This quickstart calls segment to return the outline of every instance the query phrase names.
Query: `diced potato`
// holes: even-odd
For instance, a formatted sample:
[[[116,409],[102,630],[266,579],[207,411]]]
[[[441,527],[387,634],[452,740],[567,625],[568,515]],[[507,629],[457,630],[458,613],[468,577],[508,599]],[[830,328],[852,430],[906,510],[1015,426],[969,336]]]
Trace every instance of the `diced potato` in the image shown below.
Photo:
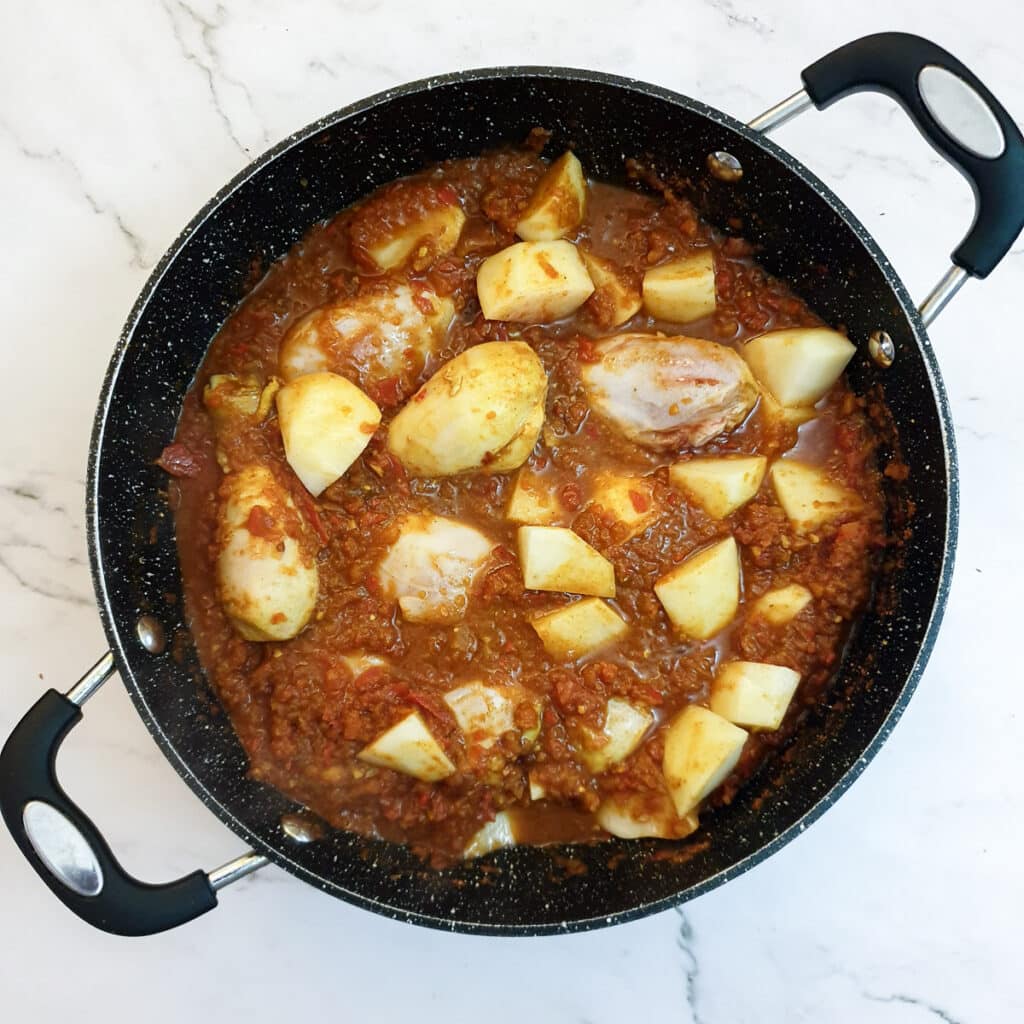
[[[535,742],[539,733],[540,713],[540,700],[521,687],[508,685],[489,685],[479,681],[473,681],[447,692],[444,698],[467,740],[484,747],[490,747],[506,732],[520,732],[515,722],[515,709],[521,703],[528,700],[537,710],[537,725],[520,733],[523,744],[527,746]]]
[[[526,342],[488,342],[471,347],[441,367],[392,420],[388,434],[388,447],[411,475],[423,477],[448,476],[469,472],[506,472],[525,462],[537,441],[543,422],[547,377],[541,361]]]
[[[219,491],[216,571],[218,596],[225,612],[243,638],[254,641],[282,641],[296,636],[309,621],[317,600],[319,580],[314,547],[310,544],[292,498],[266,467],[257,465],[226,474]]]
[[[378,655],[359,652],[340,656],[340,661],[348,668],[354,679],[371,668],[383,668],[388,666],[388,660]]]
[[[709,709],[696,705],[690,705],[672,721],[666,733],[663,761],[663,775],[677,813],[681,818],[694,811],[703,800],[728,777],[737,763],[748,733]]]
[[[477,274],[477,293],[484,316],[490,320],[501,320],[532,324],[548,323],[570,315],[589,298],[595,287],[575,246],[563,239],[545,242],[521,242],[508,247],[482,261]]]
[[[732,536],[694,553],[655,583],[655,592],[676,630],[685,636],[700,640],[711,638],[731,622],[738,607],[740,583],[740,567],[738,549]]]
[[[535,772],[531,771],[528,775],[529,793],[531,801],[538,801],[546,798],[546,789],[542,783],[537,779]]]
[[[656,318],[677,323],[687,323],[711,315],[716,308],[715,271],[713,253],[708,249],[698,254],[653,267],[646,272],[643,279],[643,304],[647,312]]]
[[[455,771],[455,767],[431,733],[418,712],[412,712],[381,735],[357,754],[359,759],[369,764],[391,769],[427,782],[436,782],[448,777]]]
[[[523,240],[538,241],[559,239],[571,233],[582,221],[586,206],[587,186],[582,167],[576,156],[571,152],[566,152],[548,168],[538,183],[528,205],[516,226],[516,232]]]
[[[484,825],[471,839],[464,850],[463,855],[466,860],[486,855],[498,849],[514,845],[517,843],[513,819],[509,813],[503,811],[497,813],[492,821]]]
[[[528,589],[561,592],[604,597],[615,597],[615,578],[613,564],[569,528],[546,526],[521,526],[518,531],[519,556],[525,585]]]
[[[588,309],[599,326],[606,330],[620,326],[638,313],[643,305],[640,291],[615,264],[584,250],[582,256],[589,275],[595,287]]]
[[[506,518],[512,522],[531,525],[549,525],[558,521],[564,513],[556,494],[545,485],[544,478],[523,467],[518,474],[506,510]]]
[[[777,499],[795,528],[800,532],[810,531],[842,514],[860,508],[861,500],[857,494],[833,482],[822,469],[794,460],[780,460],[773,464],[770,475]]]
[[[259,378],[251,375],[227,374],[212,374],[203,392],[203,402],[218,427],[227,420],[233,417],[246,417],[256,415],[263,386]]]
[[[817,417],[817,411],[814,406],[784,406],[777,402],[770,392],[766,388],[762,388],[759,404],[759,409],[766,422],[777,423],[792,427],[797,427]]]
[[[726,663],[719,668],[712,685],[709,704],[712,711],[733,723],[748,728],[775,730],[780,726],[801,678],[797,672],[786,667],[755,662],[733,661]]]
[[[307,490],[315,497],[342,476],[365,449],[380,423],[381,412],[374,402],[346,378],[329,372],[302,375],[279,389],[276,397],[279,422],[287,460]]]
[[[740,351],[757,378],[783,406],[810,406],[822,398],[838,379],[855,352],[855,347],[846,337],[828,328],[794,328],[765,333],[746,343]]]
[[[264,384],[257,375],[228,373],[212,375],[203,391],[203,404],[211,416],[217,440],[215,453],[218,464],[225,474],[237,469],[244,469],[247,456],[230,442],[255,422],[263,422],[271,410],[280,381],[273,376]]]
[[[389,235],[367,248],[367,253],[380,270],[390,270],[400,266],[414,255],[426,255],[428,250],[435,256],[447,254],[456,247],[466,220],[465,215],[459,204],[455,202],[424,211],[422,215],[399,226]]]
[[[574,660],[593,653],[614,643],[623,637],[628,631],[628,626],[616,611],[599,598],[588,598],[534,619],[531,623],[549,655],[560,660]]]
[[[474,579],[493,549],[493,542],[478,530],[457,520],[429,514],[409,514],[400,521],[400,535],[378,565],[379,585],[384,596],[397,601],[404,618],[410,621],[449,623],[463,619]]]
[[[763,456],[728,455],[719,457],[704,457],[674,464],[670,470],[670,482],[682,490],[713,518],[722,519],[734,512],[753,498],[761,486],[767,466],[767,459]]]
[[[595,749],[584,749],[581,753],[583,760],[592,773],[599,774],[609,767],[626,759],[640,744],[655,719],[649,709],[637,707],[627,701],[612,697],[607,703],[603,733],[604,745]]]
[[[783,625],[795,618],[812,600],[812,594],[807,588],[799,584],[792,584],[766,592],[753,604],[752,615],[757,615],[772,625],[778,626]]]
[[[685,837],[698,828],[698,816],[692,811],[681,817],[677,815],[671,799],[663,794],[617,793],[605,799],[599,807],[595,815],[598,823],[604,830],[614,836],[625,839],[650,838],[677,839]]]
[[[604,473],[595,476],[591,501],[627,528],[626,539],[639,535],[658,516],[659,511],[654,502],[652,484],[645,478]]]

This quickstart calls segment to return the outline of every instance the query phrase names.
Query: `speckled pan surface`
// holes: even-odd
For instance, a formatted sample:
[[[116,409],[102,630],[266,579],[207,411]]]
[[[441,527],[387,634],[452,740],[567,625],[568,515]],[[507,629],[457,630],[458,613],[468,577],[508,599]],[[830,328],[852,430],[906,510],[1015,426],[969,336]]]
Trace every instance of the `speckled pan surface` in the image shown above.
[[[538,934],[598,927],[651,913],[705,891],[744,871],[799,833],[843,792],[889,734],[914,689],[935,639],[952,568],[957,516],[956,467],[951,423],[940,378],[919,318],[895,272],[864,229],[822,183],[777,147],[716,110],[663,89],[596,73],[563,69],[509,68],[442,76],[389,91],[331,115],[282,142],[235,179],[200,212],[156,268],[128,320],[105,381],[95,424],[88,489],[89,538],[95,587],[108,636],[130,695],[162,750],[193,790],[231,829],[285,868],[333,895],[394,918],[437,927],[496,934]],[[451,871],[430,873],[399,847],[340,834],[303,846],[285,837],[278,822],[295,806],[279,794],[247,779],[244,754],[206,683],[184,620],[179,569],[163,474],[152,463],[173,434],[181,402],[214,333],[241,298],[255,258],[265,265],[284,254],[312,225],[388,181],[438,160],[520,140],[537,124],[554,131],[553,151],[572,145],[592,176],[621,181],[625,157],[651,158],[660,171],[689,177],[707,215],[718,224],[739,217],[744,234],[763,245],[762,263],[788,280],[829,322],[846,325],[859,350],[849,372],[856,389],[880,385],[898,428],[912,476],[891,498],[894,508],[913,502],[917,512],[900,560],[880,581],[877,605],[853,635],[831,701],[733,805],[706,818],[686,857],[664,857],[665,849],[650,841],[561,850],[513,849]],[[166,653],[153,657],[135,640],[135,621],[143,612],[160,618],[170,639]],[[719,183],[704,171],[707,152],[725,149],[740,159],[745,173],[739,185]],[[898,357],[888,371],[877,370],[867,356],[867,336],[878,327],[890,332]],[[586,874],[567,877],[556,856],[569,853],[587,866]]]

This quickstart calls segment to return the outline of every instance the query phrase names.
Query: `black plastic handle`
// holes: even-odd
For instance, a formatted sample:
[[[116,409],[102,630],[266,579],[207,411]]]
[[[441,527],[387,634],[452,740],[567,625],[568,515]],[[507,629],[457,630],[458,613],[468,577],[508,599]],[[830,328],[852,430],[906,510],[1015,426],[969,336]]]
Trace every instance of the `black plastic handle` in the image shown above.
[[[975,277],[985,278],[1008,252],[1024,226],[1024,137],[1008,113],[979,79],[958,60],[936,44],[915,35],[893,32],[864,37],[838,48],[801,72],[807,93],[820,110],[844,96],[861,91],[879,91],[897,99],[932,146],[967,178],[975,192],[976,215],[968,234],[952,255],[953,262]],[[918,78],[925,67],[937,67],[953,74],[977,94],[1001,129],[1005,146],[1001,154],[991,157],[980,156],[948,132],[932,114],[922,96]]]
[[[19,848],[54,894],[81,919],[106,932],[128,936],[155,934],[184,923],[214,908],[218,900],[205,873],[200,870],[165,885],[152,885],[140,882],[123,870],[94,824],[60,787],[55,774],[55,759],[63,739],[82,716],[80,707],[52,688],[34,705],[17,726],[0,753],[0,808],[5,822]],[[37,801],[58,812],[84,840],[102,874],[102,882],[96,895],[83,895],[61,879],[48,867],[33,845],[25,825],[25,808]]]

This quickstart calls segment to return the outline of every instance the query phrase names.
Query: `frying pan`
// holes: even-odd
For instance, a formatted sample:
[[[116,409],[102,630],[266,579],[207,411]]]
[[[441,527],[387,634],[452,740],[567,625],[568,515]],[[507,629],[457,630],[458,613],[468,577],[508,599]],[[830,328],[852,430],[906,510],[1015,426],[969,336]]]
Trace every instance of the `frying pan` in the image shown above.
[[[338,898],[404,921],[465,932],[528,935],[595,928],[656,912],[718,886],[778,850],[841,796],[891,732],[922,673],[939,627],[953,564],[957,519],[957,471],[950,412],[925,327],[966,279],[988,275],[1024,227],[1024,137],[989,91],[948,52],[916,36],[888,32],[846,44],[802,72],[803,89],[747,126],[695,100],[644,83],[587,71],[533,67],[478,70],[428,79],[374,96],[320,120],[277,145],[218,193],[191,222],[157,266],[128,319],[102,388],[90,453],[87,512],[92,574],[110,650],[69,692],[48,691],[19,723],[0,755],[0,808],[16,843],[51,890],[80,918],[109,932],[138,936],[177,926],[215,907],[221,887],[271,861]],[[443,872],[428,871],[404,848],[339,831],[316,839],[286,796],[246,777],[246,758],[202,671],[188,628],[165,476],[153,463],[173,436],[181,405],[213,335],[244,295],[255,257],[266,267],[299,240],[306,230],[384,183],[435,162],[522,140],[537,124],[552,130],[555,149],[573,146],[592,176],[622,181],[625,157],[636,157],[682,181],[713,224],[736,226],[760,247],[767,270],[786,279],[828,323],[845,325],[858,350],[848,372],[855,391],[880,395],[892,418],[892,444],[912,470],[904,482],[886,481],[890,523],[899,542],[886,560],[870,607],[851,637],[835,684],[795,737],[729,805],[705,816],[702,831],[682,845],[637,840],[563,849],[511,848]],[[825,185],[765,136],[770,129],[813,105],[820,109],[859,89],[881,91],[899,101],[931,144],[969,179],[976,195],[977,215],[949,270],[919,309],[866,229]],[[157,886],[127,875],[93,824],[59,787],[55,754],[89,696],[116,670],[162,752],[202,801],[251,848],[230,864]]]

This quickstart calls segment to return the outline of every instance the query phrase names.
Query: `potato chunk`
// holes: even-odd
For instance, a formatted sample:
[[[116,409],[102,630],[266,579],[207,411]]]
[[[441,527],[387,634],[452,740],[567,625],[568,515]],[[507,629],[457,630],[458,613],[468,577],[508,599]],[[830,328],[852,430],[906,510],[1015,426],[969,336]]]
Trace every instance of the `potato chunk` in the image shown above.
[[[690,705],[672,721],[665,735],[663,770],[665,781],[678,815],[684,817],[694,811],[703,800],[728,777],[737,763],[748,735],[745,731],[709,709],[696,705]]]
[[[287,460],[307,490],[315,497],[342,476],[365,449],[380,423],[381,414],[376,404],[348,379],[332,373],[316,373],[302,376],[282,387],[276,395],[279,422]]]
[[[612,698],[607,702],[604,726],[601,735],[604,744],[594,749],[584,749],[581,753],[584,762],[593,774],[599,774],[610,766],[625,760],[640,744],[655,719],[649,709],[638,707],[620,698]]]
[[[731,622],[738,608],[740,583],[740,567],[738,549],[732,536],[698,551],[657,581],[654,590],[673,625],[680,634],[698,640],[710,639]]]
[[[674,464],[670,470],[670,482],[684,492],[713,518],[723,519],[744,505],[754,497],[760,487],[766,471],[767,459],[762,456],[728,456],[699,458]]]
[[[548,323],[570,315],[589,298],[595,287],[575,246],[563,239],[545,242],[523,242],[512,245],[482,261],[477,274],[477,293],[484,316],[488,319],[534,324]]]
[[[574,660],[593,653],[614,643],[625,635],[628,630],[626,622],[608,605],[598,598],[587,598],[536,618],[531,623],[549,655],[560,660]]]
[[[546,486],[544,478],[524,468],[518,473],[505,513],[506,518],[512,522],[531,525],[550,525],[557,522],[564,514],[562,507],[556,494]]]
[[[212,416],[215,426],[219,429],[226,422],[236,418],[242,419],[253,416],[257,413],[263,386],[260,378],[250,375],[228,374],[212,374],[203,392],[203,404]]]
[[[240,635],[251,641],[287,640],[298,634],[308,622],[317,600],[319,580],[314,550],[305,536],[305,529],[290,495],[264,466],[252,466],[226,475],[219,492],[216,571],[219,601]]]
[[[547,792],[545,787],[539,780],[535,771],[531,770],[528,774],[529,797],[531,801],[538,801],[546,798]]]
[[[587,185],[581,164],[573,152],[566,152],[548,168],[538,183],[528,205],[516,226],[516,233],[525,241],[542,241],[559,239],[573,232],[583,219],[586,205]]]
[[[392,270],[411,261],[415,268],[421,269],[431,261],[454,250],[459,240],[466,218],[454,189],[447,185],[420,181],[397,182],[358,208],[353,218],[350,229],[354,254],[359,262],[371,269]]]
[[[755,662],[733,661],[720,666],[711,688],[710,709],[732,723],[749,728],[776,730],[780,726],[801,678],[798,673],[786,667]]]
[[[759,401],[759,411],[766,422],[780,424],[790,427],[797,427],[817,417],[817,410],[812,406],[784,406],[777,402],[768,389],[763,387]]]
[[[431,733],[418,712],[412,712],[377,738],[356,755],[360,760],[373,765],[390,769],[429,782],[439,781],[453,774],[455,767]]]
[[[445,693],[444,697],[467,741],[485,747],[490,747],[506,732],[518,732],[524,746],[533,745],[539,733],[539,716],[541,700],[522,687],[511,685],[494,685],[474,680]],[[519,729],[515,722],[516,707],[523,702],[531,703],[537,709],[537,725],[524,731]]]
[[[341,655],[338,659],[349,669],[354,679],[372,668],[386,668],[389,663],[386,659],[378,655],[361,652],[356,652],[346,655]]]
[[[757,378],[783,406],[810,406],[822,398],[838,379],[856,350],[854,345],[844,336],[828,328],[794,328],[765,333],[746,343],[740,351]]]
[[[643,532],[658,515],[659,511],[654,501],[652,484],[643,477],[625,476],[607,473],[595,476],[591,501],[626,528],[625,540],[631,538]]]
[[[464,615],[473,581],[492,550],[494,544],[481,532],[456,520],[428,514],[411,514],[401,519],[399,536],[377,567],[380,589],[386,597],[396,600],[403,615],[409,621],[449,623],[459,621]]]
[[[858,509],[862,503],[857,494],[833,482],[823,470],[795,460],[781,460],[773,464],[770,475],[777,499],[793,525],[798,532],[808,532],[845,513]]]
[[[667,794],[630,793],[625,792],[614,794],[606,798],[599,807],[595,816],[601,828],[612,835],[624,839],[650,838],[679,839],[693,833],[698,827],[697,815],[693,811],[681,817],[676,814],[675,807]]]
[[[608,560],[570,529],[561,527],[541,526],[521,526],[518,531],[518,548],[525,586],[529,589],[608,597],[615,597],[615,579],[613,566]]]
[[[753,604],[752,614],[762,618],[770,624],[776,626],[784,625],[794,618],[812,601],[812,594],[807,588],[799,584],[792,584],[766,592]]]
[[[709,248],[697,254],[653,267],[646,272],[643,279],[643,306],[652,317],[677,323],[686,323],[711,315],[716,308],[715,272],[713,253]]]
[[[501,811],[496,814],[493,820],[481,827],[473,836],[463,851],[463,856],[466,860],[486,855],[498,849],[514,845],[517,841],[514,821],[509,812]]]
[[[474,471],[503,472],[516,468],[529,457],[543,424],[547,379],[543,365],[530,346],[522,342],[490,342],[471,347],[441,367],[393,419],[388,432],[388,447],[411,475],[423,477],[450,476]]]
[[[620,326],[638,313],[641,308],[642,300],[640,291],[616,265],[591,253],[583,251],[582,256],[595,290],[588,302],[587,310],[599,327],[607,330]]]

